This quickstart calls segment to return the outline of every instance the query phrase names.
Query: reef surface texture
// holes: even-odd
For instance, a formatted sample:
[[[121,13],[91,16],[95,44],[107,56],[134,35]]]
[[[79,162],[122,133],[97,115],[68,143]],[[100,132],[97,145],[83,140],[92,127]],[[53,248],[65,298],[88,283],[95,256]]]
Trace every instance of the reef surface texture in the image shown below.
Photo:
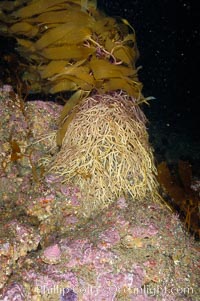
[[[154,203],[145,196],[142,202],[133,202],[130,197],[121,197],[98,214],[88,218],[77,214],[81,201],[82,193],[78,187],[64,183],[62,178],[53,173],[45,175],[45,167],[57,151],[55,140],[56,132],[56,124],[62,108],[59,104],[37,100],[23,103],[10,86],[2,86],[0,90],[0,112],[1,116],[0,141],[0,301],[22,300],[83,301],[167,301],[184,300],[197,301],[199,296],[199,245],[186,232],[178,217],[167,208],[159,203]]]

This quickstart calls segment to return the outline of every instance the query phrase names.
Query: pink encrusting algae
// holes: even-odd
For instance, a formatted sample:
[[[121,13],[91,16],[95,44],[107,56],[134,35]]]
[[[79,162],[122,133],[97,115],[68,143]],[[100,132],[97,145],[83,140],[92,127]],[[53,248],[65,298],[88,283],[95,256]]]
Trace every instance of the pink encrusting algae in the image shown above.
[[[42,257],[41,255],[42,260],[46,263],[55,264],[59,262],[61,258],[61,252],[60,248],[58,244],[54,244],[54,245],[47,247],[43,252]]]
[[[87,219],[78,214],[82,200],[82,191],[72,183],[63,184],[63,179],[52,172],[44,175],[41,166],[45,157],[48,161],[54,151],[52,123],[56,124],[61,108],[58,104],[40,101],[27,102],[25,106],[27,114],[26,119],[19,106],[11,100],[8,92],[0,90],[0,112],[2,112],[2,122],[0,130],[0,262],[0,300],[5,301],[70,301],[171,301],[198,301],[198,243],[186,234],[178,216],[169,211],[158,203],[152,203],[145,199],[139,203],[133,202],[131,198],[123,196],[105,208],[102,212]],[[33,178],[33,172],[30,162],[26,156],[15,161],[10,160],[12,151],[8,142],[11,133],[20,146],[21,150],[24,154],[32,153],[34,160],[34,168],[38,178]]]
[[[20,284],[16,282],[14,282],[7,286],[5,290],[3,290],[2,299],[0,299],[2,301],[25,301],[27,300],[25,295],[25,291],[24,287]]]

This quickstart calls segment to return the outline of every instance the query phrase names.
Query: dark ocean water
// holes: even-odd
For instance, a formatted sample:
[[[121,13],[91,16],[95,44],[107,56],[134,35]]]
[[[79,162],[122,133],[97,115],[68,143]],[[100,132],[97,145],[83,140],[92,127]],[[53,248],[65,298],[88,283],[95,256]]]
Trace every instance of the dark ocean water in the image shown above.
[[[199,60],[197,53],[197,46],[200,40],[200,32],[198,26],[198,21],[200,16],[200,12],[191,1],[174,0],[134,0],[130,1],[124,0],[103,0],[98,1],[99,7],[105,10],[109,15],[116,16],[120,16],[127,19],[131,25],[135,28],[140,56],[137,65],[143,66],[139,73],[139,77],[144,85],[143,92],[145,96],[153,96],[157,99],[151,101],[150,106],[143,108],[150,122],[149,127],[150,139],[156,151],[157,159],[173,162],[179,159],[187,160],[199,167],[200,155],[200,142],[198,121],[200,112],[198,108],[199,98],[197,90],[199,86],[194,74]]]

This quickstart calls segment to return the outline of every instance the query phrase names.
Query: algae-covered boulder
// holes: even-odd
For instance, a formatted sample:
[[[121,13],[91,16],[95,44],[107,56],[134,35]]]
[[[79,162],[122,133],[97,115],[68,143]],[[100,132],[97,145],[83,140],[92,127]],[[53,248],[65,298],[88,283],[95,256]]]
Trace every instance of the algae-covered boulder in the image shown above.
[[[41,163],[47,157],[47,165],[52,157],[57,157],[56,148],[56,130],[53,125],[62,107],[57,104],[43,101],[26,102],[25,107],[25,117],[20,107],[14,104],[10,93],[1,91],[8,88],[4,86],[0,91],[0,109],[4,118],[2,123],[0,139],[1,143],[0,172],[0,201],[1,241],[0,245],[1,281],[0,300],[4,301],[23,300],[39,300],[43,301],[70,300],[122,301],[163,301],[167,300],[194,301],[198,300],[199,290],[198,243],[186,233],[177,215],[167,209],[147,196],[149,192],[139,199],[127,193],[126,198],[121,197],[109,204],[101,211],[93,212],[93,218],[82,218],[78,213],[87,194],[87,190],[81,190],[65,181],[63,185],[64,177],[56,175],[56,170],[44,176],[40,173]],[[9,142],[11,131],[20,149],[19,157],[12,161],[11,156],[13,149]],[[30,151],[38,178],[35,178],[29,158],[25,157]],[[23,138],[23,145],[19,138]],[[45,121],[41,116],[45,116]]]

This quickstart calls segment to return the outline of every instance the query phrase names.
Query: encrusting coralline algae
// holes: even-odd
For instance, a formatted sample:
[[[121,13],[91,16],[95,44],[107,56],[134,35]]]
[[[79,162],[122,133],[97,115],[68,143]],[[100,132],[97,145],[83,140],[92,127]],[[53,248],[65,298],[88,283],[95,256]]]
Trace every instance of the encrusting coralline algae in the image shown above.
[[[162,300],[198,300],[198,244],[186,234],[178,217],[158,203],[153,203],[145,199],[138,203],[122,197],[93,218],[88,219],[77,215],[82,196],[81,191],[72,185],[63,185],[58,177],[52,173],[45,177],[40,174],[41,164],[40,160],[47,154],[52,145],[52,121],[58,117],[59,105],[53,103],[38,101],[28,102],[24,105],[27,113],[26,121],[20,109],[12,100],[8,92],[1,90],[1,98],[0,109],[3,114],[2,125],[0,130],[1,148],[1,169],[0,173],[1,201],[1,240],[0,249],[1,275],[1,291],[0,300],[86,300],[105,301],[117,300],[143,300],[147,301]],[[15,161],[9,160],[12,150],[9,146],[9,135],[10,131],[24,154],[31,150],[38,178],[38,182],[34,179],[30,162],[27,157],[22,157]],[[30,128],[30,123],[32,135],[28,135]],[[45,114],[45,121],[40,117]]]

